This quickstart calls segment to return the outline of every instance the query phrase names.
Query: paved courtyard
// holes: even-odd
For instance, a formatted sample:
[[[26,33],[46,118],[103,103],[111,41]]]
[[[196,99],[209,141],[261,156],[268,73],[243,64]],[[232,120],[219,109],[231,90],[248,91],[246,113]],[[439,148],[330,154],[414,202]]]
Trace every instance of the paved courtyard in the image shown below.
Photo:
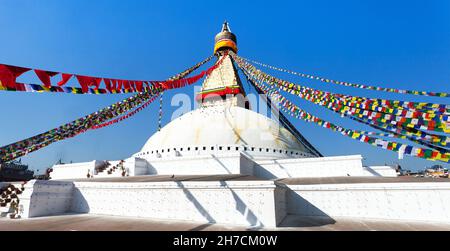
[[[389,230],[398,231],[425,231],[427,230],[434,231],[450,230],[450,225],[446,224],[418,222],[374,220],[369,220],[338,218],[334,218],[331,223],[329,219],[314,217],[306,217],[288,216],[283,222],[281,227],[277,228],[268,228],[256,229],[243,226],[236,226],[188,222],[125,217],[85,214],[75,214],[71,215],[66,215],[46,217],[41,217],[29,219],[17,219],[13,220],[4,218],[0,218],[0,231],[19,231],[23,230],[36,231],[231,231],[254,230],[306,231],[340,231],[344,230],[371,231],[385,231]]]

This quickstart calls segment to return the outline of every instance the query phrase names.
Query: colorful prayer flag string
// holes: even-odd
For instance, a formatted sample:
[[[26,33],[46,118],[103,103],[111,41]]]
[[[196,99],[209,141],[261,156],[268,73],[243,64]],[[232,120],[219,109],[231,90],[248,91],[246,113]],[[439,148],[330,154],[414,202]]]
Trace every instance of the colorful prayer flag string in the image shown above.
[[[346,105],[346,101],[335,94],[297,85],[271,76],[257,69],[253,66],[243,61],[233,53],[233,56],[240,63],[242,67],[246,68],[249,73],[257,77],[265,80],[266,82],[275,84],[284,90],[297,95],[307,100],[324,106],[330,109],[337,107],[341,113],[350,113],[360,118],[375,121],[379,124],[388,124],[400,127],[409,128],[420,130],[426,130],[442,132],[450,132],[448,115],[440,115],[426,116],[422,113],[418,112],[397,113],[400,114],[404,114],[406,116],[389,114],[384,109],[379,112],[362,108],[351,107]],[[327,101],[325,105],[321,102],[325,100]],[[332,102],[332,106],[328,105]],[[289,90],[295,90],[292,92]]]
[[[284,72],[295,75],[305,78],[322,81],[322,82],[331,83],[344,86],[357,88],[370,90],[379,91],[389,92],[402,94],[421,95],[425,96],[444,97],[450,97],[450,93],[440,92],[432,92],[424,91],[408,90],[376,86],[368,85],[353,83],[342,81],[334,80],[309,74],[301,73],[289,70],[276,67],[266,64],[253,60],[242,57],[241,58],[245,60],[264,67],[282,72]]]
[[[159,104],[159,108],[158,125],[158,131],[162,130],[161,129],[162,119],[163,109],[162,111],[163,101],[163,96],[164,92],[161,92],[160,97]]]
[[[367,143],[374,146],[393,151],[403,153],[407,155],[413,156],[435,161],[437,160],[448,163],[450,162],[450,155],[448,151],[442,152],[434,150],[414,147],[409,145],[389,141],[369,136],[359,131],[347,129],[321,119],[301,109],[281,95],[275,90],[269,91],[255,81],[254,85],[258,87],[264,93],[269,95],[274,100],[279,101],[286,111],[290,111],[289,114],[308,122],[312,122],[321,126],[340,133],[356,140]],[[254,79],[241,64],[239,61],[235,60],[238,64],[240,68],[248,78]]]
[[[385,137],[391,137],[404,139],[408,139],[413,142],[441,151],[448,151],[446,149],[434,144],[438,143],[439,145],[446,146],[450,139],[448,137],[437,135],[430,135],[434,137],[432,138],[427,134],[423,135],[418,133],[419,136],[411,134],[407,131],[406,132],[407,135],[400,134],[405,131],[398,128],[391,127],[383,125],[379,126],[371,121],[366,120],[355,117],[351,114],[347,113],[342,113],[331,106],[333,112],[338,113],[342,116],[344,116],[353,120],[367,125],[379,130],[383,131],[388,133],[363,132],[360,133],[370,135],[375,135]],[[262,87],[264,85],[265,80],[260,78],[255,78],[254,80],[259,81]],[[270,93],[276,86],[268,82],[269,88]],[[253,80],[249,79],[251,83]]]
[[[415,102],[394,100],[376,99],[371,99],[363,97],[354,96],[338,94],[333,94],[331,95],[345,99],[350,104],[356,105],[360,105],[358,108],[368,109],[366,108],[381,109],[382,112],[393,113],[396,111],[390,109],[397,108],[401,110],[406,110],[415,112],[420,111],[423,113],[430,113],[430,117],[432,115],[441,114],[446,115],[450,114],[450,105],[438,104],[433,103]],[[261,74],[262,72],[236,54],[232,53],[231,55],[237,60],[240,60],[247,68],[250,67],[253,69],[253,74]],[[302,86],[296,85],[283,80],[279,80],[283,85],[289,85],[285,87],[298,89],[303,88],[307,88]],[[266,74],[268,79],[271,81],[276,78],[272,76]],[[332,93],[324,92],[328,95]],[[318,91],[311,88],[308,89]]]
[[[150,104],[158,97],[156,96],[154,96],[151,98],[142,105],[136,109],[122,116],[103,123],[98,125],[95,125],[89,129],[98,129],[115,124],[119,122],[129,118],[133,116],[144,109]]]
[[[124,100],[66,124],[48,131],[14,143],[4,146],[0,148],[0,163],[7,162],[35,151],[58,141],[73,137],[94,127],[101,125],[107,121],[127,112],[144,103],[162,91],[166,86],[163,85],[164,81],[159,81],[155,88],[150,92],[140,92]],[[199,63],[183,72],[168,80],[171,85],[178,80],[183,78],[201,66],[203,63]],[[172,85],[171,88],[177,88],[182,87],[182,85]],[[207,72],[210,73],[210,69],[214,69],[218,66],[214,66],[210,67]],[[193,83],[191,78],[188,82]],[[200,78],[194,78],[198,80]]]
[[[108,94],[131,93],[150,91],[156,87],[150,83],[153,82],[174,82],[176,83],[182,79],[178,76],[182,76],[183,72],[166,81],[154,81],[132,80],[127,80],[95,77],[73,74],[46,71],[35,69],[34,72],[43,84],[29,84],[17,82],[16,79],[24,73],[32,69],[2,64],[0,64],[0,90],[8,91],[31,92],[52,92],[76,94]],[[64,86],[74,75],[81,87],[70,87]],[[61,81],[58,82],[56,87],[51,85],[51,78],[57,75],[61,75]],[[210,56],[196,65],[197,68],[210,61],[214,56]],[[103,81],[105,88],[99,88]]]

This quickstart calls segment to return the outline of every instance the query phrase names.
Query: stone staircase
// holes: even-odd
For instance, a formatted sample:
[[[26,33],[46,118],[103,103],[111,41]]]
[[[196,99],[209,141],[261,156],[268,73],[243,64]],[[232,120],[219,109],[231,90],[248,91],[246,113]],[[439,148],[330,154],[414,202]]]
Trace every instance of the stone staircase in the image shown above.
[[[122,177],[127,176],[127,174],[124,167],[124,160],[120,160],[117,164],[113,165],[112,166],[110,162],[107,163],[103,166],[98,169],[97,170],[97,174],[93,176],[96,178],[105,177]]]
[[[10,184],[1,188],[0,189],[0,217],[8,217],[8,215],[11,219],[20,218],[20,202],[19,195],[22,194],[25,189],[24,185],[26,183],[22,183],[20,188],[16,187],[14,184]]]

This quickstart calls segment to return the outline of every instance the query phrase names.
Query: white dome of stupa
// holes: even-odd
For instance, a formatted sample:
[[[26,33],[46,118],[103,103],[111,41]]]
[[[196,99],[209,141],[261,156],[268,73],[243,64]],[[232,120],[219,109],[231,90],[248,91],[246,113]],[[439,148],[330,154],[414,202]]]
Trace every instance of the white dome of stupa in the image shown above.
[[[228,151],[243,150],[251,151],[268,155],[273,155],[291,157],[296,155],[303,157],[314,157],[310,152],[293,134],[283,127],[276,121],[251,110],[236,106],[227,107],[221,106],[212,106],[210,107],[204,107],[194,110],[175,119],[165,126],[159,131],[150,137],[137,156],[153,155],[157,153],[180,151],[184,153],[183,155],[192,155],[188,152],[205,151]]]

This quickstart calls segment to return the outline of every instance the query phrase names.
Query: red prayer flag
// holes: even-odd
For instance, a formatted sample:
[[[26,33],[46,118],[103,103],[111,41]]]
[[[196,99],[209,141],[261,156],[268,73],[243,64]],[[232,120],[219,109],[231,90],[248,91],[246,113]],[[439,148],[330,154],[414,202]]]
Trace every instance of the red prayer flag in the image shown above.
[[[98,87],[102,79],[88,76],[76,75],[78,81],[82,88],[82,92],[86,94],[89,90],[89,86],[96,86],[96,89],[98,89]]]
[[[95,84],[94,82],[95,88],[95,90],[98,90],[101,82],[102,80],[102,78],[95,78]]]
[[[123,80],[123,85],[124,89],[125,89],[129,90],[130,88],[130,84],[128,80]]]
[[[62,86],[66,84],[70,79],[72,76],[72,74],[62,73],[62,80],[57,83],[58,86]]]
[[[9,88],[15,88],[16,80],[16,78],[25,72],[29,71],[31,69],[20,67],[1,64],[0,65],[0,81],[3,86]]]
[[[117,90],[120,90],[118,91],[122,90],[123,80],[117,80],[118,83],[116,91]]]
[[[58,74],[58,72],[54,72],[41,70],[36,69],[34,70],[36,74],[41,81],[44,85],[45,86],[49,88],[51,87],[51,82],[50,77],[52,77]]]
[[[109,92],[112,92],[111,79],[107,79],[105,78],[102,80],[104,80],[106,88]]]
[[[129,81],[130,85],[130,89],[134,92],[136,91],[135,82],[136,81]]]
[[[139,92],[142,92],[143,81],[137,81],[135,82],[136,88]]]
[[[16,83],[16,86],[15,87],[17,91],[26,91],[24,84],[20,83]]]
[[[436,158],[438,156],[438,152],[437,151],[433,151],[432,154],[432,158]]]
[[[117,91],[117,80],[113,79],[112,78],[111,83],[112,81],[111,90]]]

